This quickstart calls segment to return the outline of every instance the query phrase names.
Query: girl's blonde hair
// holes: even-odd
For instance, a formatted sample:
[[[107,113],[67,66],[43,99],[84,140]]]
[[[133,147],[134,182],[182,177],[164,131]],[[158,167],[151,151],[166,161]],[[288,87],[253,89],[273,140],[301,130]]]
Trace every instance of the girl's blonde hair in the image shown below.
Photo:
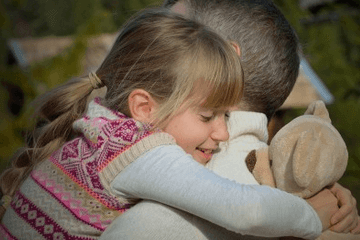
[[[194,105],[200,105],[205,108],[221,108],[238,104],[241,98],[243,86],[242,73],[239,59],[232,47],[216,34],[202,25],[175,14],[165,9],[151,9],[142,12],[128,21],[121,31],[110,52],[96,73],[107,88],[107,93],[101,104],[130,116],[127,101],[129,94],[136,89],[142,89],[150,93],[160,106],[156,114],[156,127],[162,127],[171,118],[184,102],[188,103],[187,107]],[[63,144],[74,136],[72,125],[75,120],[81,117],[86,108],[87,98],[93,89],[91,83],[88,78],[79,78],[71,80],[38,99],[39,107],[35,113],[39,118],[38,125],[29,140],[26,148],[22,149],[12,162],[12,167],[4,172],[1,177],[1,191],[3,195],[13,195],[18,187],[34,166],[45,159]]]
[[[108,92],[105,98],[107,106],[129,115],[129,111],[127,107],[127,99],[131,91],[138,88],[143,89],[150,93],[160,105],[157,116],[158,124],[164,123],[185,100],[191,96],[193,103],[204,102],[204,107],[215,108],[233,105],[239,102],[242,94],[242,72],[239,59],[232,47],[216,34],[204,26],[163,9],[163,10],[149,10],[135,17],[125,26],[110,53],[96,73],[107,87]]]

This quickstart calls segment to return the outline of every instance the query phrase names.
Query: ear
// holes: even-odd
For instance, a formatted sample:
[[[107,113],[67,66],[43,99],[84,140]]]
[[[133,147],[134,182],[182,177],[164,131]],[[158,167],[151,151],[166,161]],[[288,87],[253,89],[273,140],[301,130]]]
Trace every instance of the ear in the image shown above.
[[[255,167],[257,161],[256,156],[256,150],[252,150],[247,156],[245,160],[246,165],[248,169],[251,172],[249,173],[253,173],[253,171]]]
[[[271,187],[276,187],[275,180],[273,176],[273,173],[271,169],[272,162],[269,158],[269,154],[268,147],[264,147],[266,148],[261,148],[256,151],[256,154],[257,162],[254,169],[253,174],[254,176],[258,181],[261,185],[267,185]]]
[[[305,131],[300,135],[298,140],[293,151],[293,169],[294,179],[300,187],[307,188],[315,176],[318,169],[318,165],[321,158],[321,152],[323,149],[320,144],[319,133],[314,132],[311,128],[310,130]]]
[[[235,42],[234,41],[230,41],[231,46],[232,46],[239,57],[241,57],[241,49],[239,45]]]
[[[147,91],[140,89],[134,89],[130,94],[128,98],[128,104],[131,117],[138,121],[142,122],[149,123],[153,120],[153,114],[157,107],[157,103]]]
[[[181,15],[186,16],[186,6],[184,2],[180,1],[177,2],[177,3],[173,5],[170,9],[172,12],[177,13]]]
[[[267,185],[271,187],[275,187],[276,186],[275,182],[271,168],[271,160],[269,159],[268,148],[267,146],[266,148],[262,148],[257,150],[252,150],[248,155],[245,160],[247,166],[249,170],[254,176],[258,183],[262,185]]]
[[[304,114],[305,115],[313,115],[321,118],[325,121],[329,123],[331,123],[331,120],[328,111],[324,102],[320,100],[316,101],[315,101],[310,104]]]

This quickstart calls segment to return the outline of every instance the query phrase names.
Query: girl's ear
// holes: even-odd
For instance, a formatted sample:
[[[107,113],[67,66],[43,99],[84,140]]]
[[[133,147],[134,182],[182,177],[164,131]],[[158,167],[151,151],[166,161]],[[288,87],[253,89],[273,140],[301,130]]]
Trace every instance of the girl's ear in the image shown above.
[[[235,42],[234,41],[230,41],[231,46],[232,46],[239,57],[241,57],[241,49],[239,45]]]
[[[130,94],[128,98],[128,104],[131,117],[138,121],[142,122],[149,123],[153,120],[153,114],[157,106],[156,102],[148,92],[144,90],[140,89],[134,89]]]

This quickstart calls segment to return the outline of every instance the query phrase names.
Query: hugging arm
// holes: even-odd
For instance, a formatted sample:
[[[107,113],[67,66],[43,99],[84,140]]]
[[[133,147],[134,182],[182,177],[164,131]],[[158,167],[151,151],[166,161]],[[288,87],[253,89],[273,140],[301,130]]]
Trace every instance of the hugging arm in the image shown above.
[[[217,239],[236,240],[258,240],[263,238],[242,235],[235,233],[194,215],[168,206],[160,203],[148,200],[143,200],[124,213],[124,214],[117,218],[112,223],[101,236],[99,240],[134,240],[165,239],[188,240],[213,240]]]
[[[246,235],[251,235],[272,237],[292,235],[309,239],[317,237],[321,232],[322,227],[316,212],[302,199],[282,191],[265,186],[242,185],[220,177],[197,163],[178,146],[162,146],[152,150],[130,165],[118,175],[112,184],[115,193],[127,197],[132,197],[157,201],[193,214],[232,231]]]

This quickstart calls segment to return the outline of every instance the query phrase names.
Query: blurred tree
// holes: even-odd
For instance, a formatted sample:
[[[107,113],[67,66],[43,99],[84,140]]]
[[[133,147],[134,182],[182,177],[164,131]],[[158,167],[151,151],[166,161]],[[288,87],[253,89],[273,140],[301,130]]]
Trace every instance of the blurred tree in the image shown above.
[[[291,23],[297,32],[303,47],[303,52],[316,72],[325,83],[335,97],[335,101],[332,105],[328,106],[332,121],[334,125],[342,135],[347,145],[349,153],[349,162],[347,170],[340,182],[349,188],[360,203],[360,124],[358,124],[360,117],[360,4],[360,0],[335,1],[317,1],[320,5],[313,5],[308,9],[301,9],[299,3],[306,1],[296,1],[274,0]],[[299,111],[293,111],[288,115],[288,120],[303,113]]]
[[[108,0],[101,0],[102,3],[105,8],[112,13],[115,24],[119,27],[120,26],[132,15],[136,12],[146,7],[156,6],[160,5],[162,1],[160,0],[132,0],[128,1]]]
[[[2,97],[0,103],[0,111],[4,114],[0,121],[0,173],[8,164],[8,160],[18,148],[23,145],[26,131],[30,129],[32,108],[30,104],[36,96],[53,87],[60,84],[73,76],[79,75],[82,70],[80,66],[87,46],[87,38],[98,34],[117,31],[126,19],[131,15],[141,9],[159,3],[159,1],[149,0],[129,0],[125,1],[111,0],[56,0],[52,1],[46,0],[2,0],[0,4],[0,93]],[[57,56],[32,65],[27,69],[20,69],[11,58],[7,45],[9,39],[14,38],[56,36],[67,36],[72,35],[75,40],[73,45]]]
[[[23,37],[27,35],[36,36],[36,37],[40,36],[57,35],[55,36],[73,35],[77,33],[79,27],[86,25],[91,18],[93,21],[95,16],[96,20],[96,28],[97,32],[106,32],[115,30],[111,14],[104,8],[99,0],[79,0],[75,1],[67,0],[56,1],[40,0],[4,0],[4,4],[14,28],[17,29],[21,27],[18,25],[27,25],[28,30],[21,34],[18,30],[14,37]]]

